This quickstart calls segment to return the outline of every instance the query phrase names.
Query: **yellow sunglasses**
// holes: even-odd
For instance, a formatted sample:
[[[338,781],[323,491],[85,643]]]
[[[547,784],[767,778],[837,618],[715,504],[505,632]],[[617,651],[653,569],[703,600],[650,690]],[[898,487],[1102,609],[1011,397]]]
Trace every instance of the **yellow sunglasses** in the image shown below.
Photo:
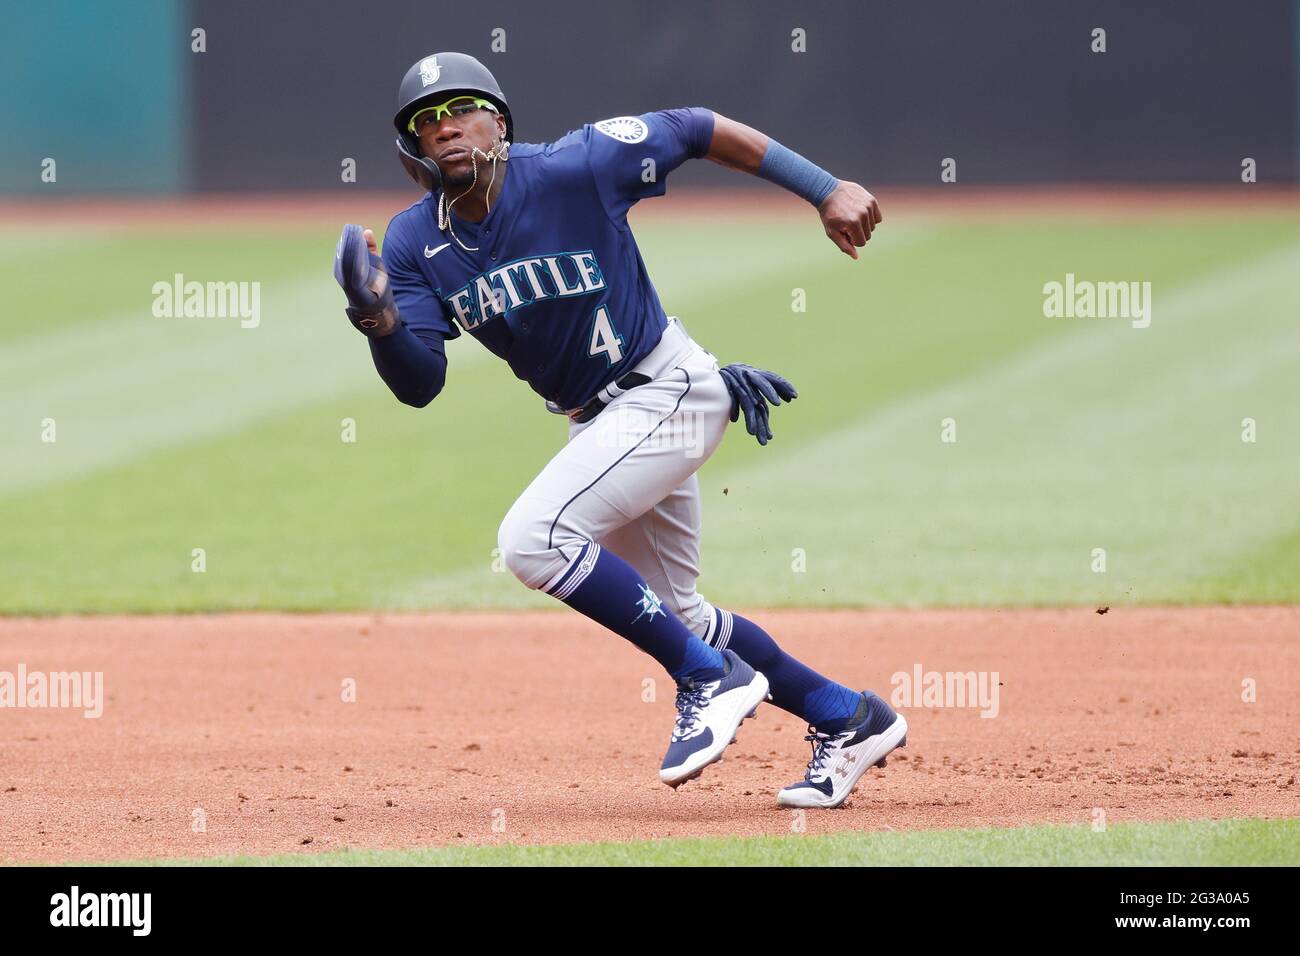
[[[496,107],[490,102],[484,99],[464,96],[457,96],[440,105],[425,108],[416,112],[408,123],[408,129],[412,134],[417,132],[417,123],[425,114],[433,113],[432,121],[436,123],[446,116],[462,116],[481,108],[496,112]]]

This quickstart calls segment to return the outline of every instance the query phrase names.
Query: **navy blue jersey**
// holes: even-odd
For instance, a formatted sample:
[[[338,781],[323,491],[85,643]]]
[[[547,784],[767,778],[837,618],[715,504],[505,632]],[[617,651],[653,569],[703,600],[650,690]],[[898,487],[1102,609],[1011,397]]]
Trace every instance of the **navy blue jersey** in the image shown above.
[[[392,218],[382,251],[401,318],[417,337],[440,352],[443,340],[468,332],[501,358],[540,395],[568,410],[584,404],[605,385],[632,368],[657,344],[667,320],[627,222],[626,213],[637,200],[665,193],[667,175],[688,158],[700,158],[709,150],[714,115],[705,109],[678,109],[608,120],[582,127],[549,144],[511,144],[501,196],[481,224],[463,221],[452,211],[451,228],[462,243],[479,251],[468,252],[437,224],[438,193],[432,193]],[[479,176],[491,175],[491,164],[480,163]]]

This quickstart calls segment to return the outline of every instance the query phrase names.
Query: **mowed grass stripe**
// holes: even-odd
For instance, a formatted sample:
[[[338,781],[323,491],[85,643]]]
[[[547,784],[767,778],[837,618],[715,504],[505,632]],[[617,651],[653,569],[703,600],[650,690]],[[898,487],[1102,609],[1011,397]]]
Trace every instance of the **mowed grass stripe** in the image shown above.
[[[1241,594],[1219,587],[1214,572],[1230,573],[1236,559],[1292,527],[1300,498],[1294,481],[1300,450],[1283,436],[1296,434],[1300,347],[1286,292],[1300,263],[1300,244],[1294,244],[1171,291],[1157,283],[1153,325],[1140,330],[1118,320],[1074,320],[1066,337],[1052,339],[978,375],[895,403],[807,446],[769,456],[762,464],[710,476],[709,486],[728,486],[727,504],[711,508],[711,530],[719,546],[710,558],[733,569],[717,596],[744,604],[894,605],[1214,602]],[[1263,581],[1252,599],[1265,602],[1300,599],[1300,581]],[[1247,415],[1263,421],[1272,438],[1255,444],[1242,443],[1240,421]],[[843,501],[842,510],[790,505],[792,488],[803,502]],[[791,574],[791,554],[803,547],[807,572]],[[1093,548],[1106,549],[1105,573],[1093,571]],[[942,421],[952,418],[957,441],[941,442]],[[1049,322],[1026,307],[1019,318],[1026,323]]]
[[[357,379],[319,373],[322,380],[353,385],[294,410],[267,401],[263,415],[187,445],[156,450],[64,484],[22,491],[0,501],[11,547],[0,553],[0,610],[30,612],[275,608],[322,609],[403,606],[512,607],[540,603],[507,574],[493,573],[491,552],[501,514],[565,439],[563,421],[540,412],[537,398],[467,337],[452,344],[448,390],[422,412],[397,406],[374,376],[364,349],[341,315],[326,274],[320,304],[303,307],[303,335],[323,334]],[[945,489],[954,520],[904,529],[923,546],[905,556],[914,580],[895,575],[886,590],[869,588],[880,553],[876,541],[842,519],[871,514],[862,476],[892,480],[879,461],[835,455],[791,473],[783,456],[800,454],[877,411],[1004,365],[1020,352],[1080,329],[1036,316],[1042,281],[1063,275],[1066,263],[1094,278],[1151,276],[1161,291],[1196,280],[1208,264],[1177,222],[1108,235],[1107,225],[1031,223],[943,225],[873,245],[868,259],[852,264],[823,239],[774,224],[724,256],[733,274],[699,267],[706,250],[736,240],[728,222],[681,233],[656,226],[642,231],[647,260],[669,307],[723,361],[746,360],[788,372],[804,392],[798,403],[776,411],[777,443],[762,450],[737,427],[705,471],[705,592],[719,601],[816,603],[915,603],[914,595],[934,595],[930,573],[986,530],[979,510],[1003,505],[967,491],[956,478]],[[1286,223],[1225,225],[1225,253],[1214,265],[1227,269],[1296,236]],[[1040,547],[1016,539],[1011,528],[994,578],[1007,603],[1029,599],[1015,582],[1033,577]],[[786,529],[768,510],[776,493],[805,529],[810,570],[793,589]],[[1048,460],[1046,475],[1027,492],[1068,509]],[[208,573],[189,572],[193,547],[208,548]],[[338,440],[342,417],[357,419],[358,444]],[[809,312],[791,312],[791,289],[808,291]],[[756,498],[741,479],[769,484],[767,500]],[[924,437],[937,439],[938,422],[925,422]]]
[[[223,282],[259,281],[266,285],[282,285],[311,272],[327,280],[338,230],[318,227],[284,231],[264,230],[254,221],[238,232],[211,229],[198,220],[191,227],[161,226],[153,233],[137,229],[115,234],[102,224],[51,226],[31,231],[31,240],[23,249],[6,250],[0,261],[0,278],[14,296],[0,319],[0,343],[6,346],[56,330],[95,327],[108,315],[150,316],[154,283],[171,281],[178,272],[187,280]]]
[[[763,450],[751,441],[725,441],[712,467],[747,461],[762,463],[772,451],[817,440],[826,428],[857,423],[867,414],[909,396],[920,395],[954,381],[967,379],[1044,341],[1073,333],[1075,323],[1042,318],[1042,284],[1070,273],[1096,280],[1146,279],[1153,282],[1163,302],[1180,287],[1266,255],[1300,237],[1300,227],[1288,222],[1224,223],[1223,244],[1210,250],[1193,238],[1179,217],[1140,223],[1095,222],[1086,218],[985,223],[968,221],[943,224],[923,234],[897,258],[877,257],[888,245],[873,248],[860,263],[823,259],[818,272],[796,276],[809,293],[807,313],[795,314],[790,311],[790,277],[782,273],[765,286],[744,290],[722,289],[691,327],[702,340],[727,342],[723,361],[742,360],[782,370],[801,390],[800,400],[774,415],[776,443]],[[1249,314],[1238,313],[1236,321],[1248,327]]]
[[[742,866],[1290,866],[1300,864],[1300,819],[1244,819],[1114,823],[1098,833],[1089,825],[1044,825],[1007,829],[932,830],[745,838],[711,838],[534,846],[509,843],[396,850],[349,849],[310,854],[132,862],[125,865],[211,866]]]
[[[78,325],[9,346],[1,363],[0,398],[8,412],[0,436],[0,452],[12,463],[0,476],[0,493],[55,482],[144,455],[159,448],[235,430],[257,421],[362,385],[369,373],[368,358],[349,348],[347,324],[327,321],[339,308],[328,277],[297,277],[286,283],[266,283],[262,288],[260,325],[243,329],[238,318],[154,318],[145,304],[139,315],[111,317],[98,326]],[[41,442],[41,421],[53,418],[59,439],[51,445]]]

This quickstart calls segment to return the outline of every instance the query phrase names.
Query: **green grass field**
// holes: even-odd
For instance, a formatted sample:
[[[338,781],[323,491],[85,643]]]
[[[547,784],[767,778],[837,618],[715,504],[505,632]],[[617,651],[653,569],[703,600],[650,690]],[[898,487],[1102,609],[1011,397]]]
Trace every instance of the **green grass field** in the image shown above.
[[[837,254],[810,216],[730,222],[700,218],[682,229],[658,219],[637,230],[663,301],[719,359],[771,366],[795,380],[803,397],[775,413],[776,442],[762,450],[737,427],[702,473],[706,504],[703,590],[715,601],[744,606],[1044,605],[1070,603],[1292,602],[1300,598],[1300,329],[1295,320],[1293,278],[1300,269],[1300,223],[1268,218],[1206,221],[1201,217],[887,221],[860,263]],[[468,335],[451,344],[448,390],[422,412],[396,404],[373,372],[363,340],[348,326],[329,269],[334,229],[210,230],[198,224],[191,231],[46,233],[7,241],[0,275],[12,298],[0,321],[0,527],[0,613],[549,606],[491,564],[498,522],[514,498],[563,440],[563,424]],[[1044,318],[1041,287],[1071,271],[1081,278],[1152,282],[1153,324],[1136,330],[1125,320]],[[261,325],[244,330],[236,319],[154,319],[150,286],[179,272],[189,279],[262,282]],[[1092,573],[1092,548],[1106,548],[1107,573]],[[191,572],[193,548],[206,549],[207,573]],[[957,442],[940,441],[942,419],[955,419]],[[342,419],[356,420],[357,442],[341,441]],[[1241,441],[1243,418],[1257,422],[1258,441]],[[806,291],[807,311],[791,311],[793,289]],[[793,549],[804,549],[806,573],[792,572]],[[57,441],[41,441],[44,419],[54,419]]]
[[[965,866],[1294,866],[1300,864],[1300,819],[1283,820],[1231,820],[1116,824],[1099,833],[1086,826],[1039,826],[1011,829],[940,830],[747,838],[689,839],[543,846],[497,845],[455,846],[392,851],[348,850],[266,857],[230,857],[207,860],[143,861],[167,865],[440,866],[607,866],[622,865],[655,866],[707,865],[728,866]]]

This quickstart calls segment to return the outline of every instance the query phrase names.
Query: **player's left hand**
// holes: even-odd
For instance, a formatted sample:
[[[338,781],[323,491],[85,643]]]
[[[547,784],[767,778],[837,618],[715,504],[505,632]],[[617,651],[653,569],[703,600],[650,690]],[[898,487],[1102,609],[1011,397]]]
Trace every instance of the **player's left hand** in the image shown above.
[[[878,202],[875,197],[859,184],[841,180],[834,191],[826,198],[818,209],[826,234],[841,250],[855,260],[859,258],[857,248],[864,246],[871,236],[873,231],[883,220]]]
[[[723,366],[719,371],[732,396],[731,422],[738,421],[740,410],[744,411],[747,431],[757,439],[760,445],[765,445],[773,436],[770,428],[768,403],[774,406],[780,405],[782,400],[791,401],[799,395],[792,383],[776,373],[739,363]]]
[[[387,272],[377,246],[373,232],[358,225],[349,224],[344,227],[336,248],[334,276],[347,297],[349,305],[345,311],[356,328],[368,337],[379,338],[392,334],[398,323],[398,316]]]

